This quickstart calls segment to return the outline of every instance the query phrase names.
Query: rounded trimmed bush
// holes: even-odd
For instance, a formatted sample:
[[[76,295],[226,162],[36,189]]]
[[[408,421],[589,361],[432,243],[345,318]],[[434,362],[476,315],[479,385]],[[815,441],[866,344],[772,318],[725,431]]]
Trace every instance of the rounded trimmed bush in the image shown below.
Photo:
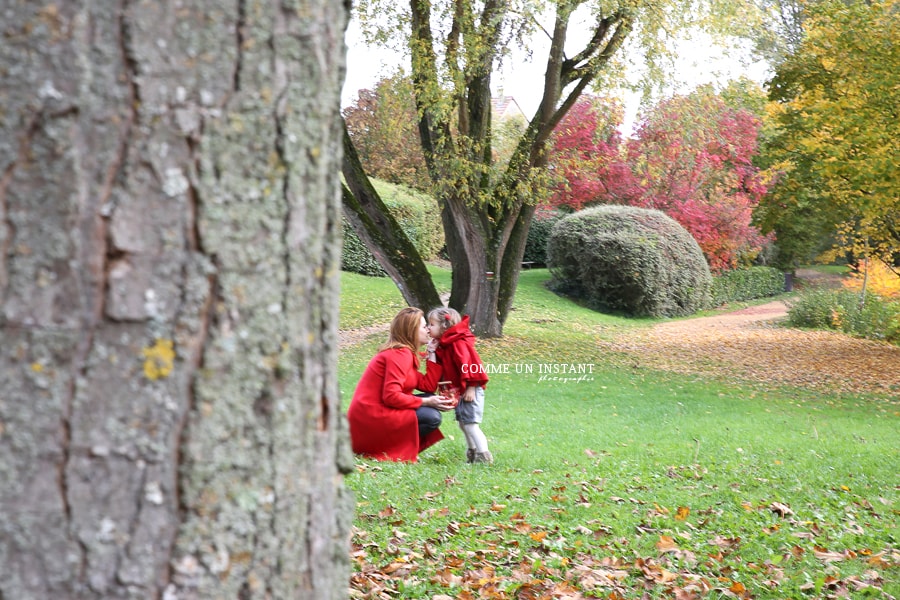
[[[633,316],[686,316],[708,306],[712,278],[708,265],[697,242],[680,224],[660,211],[626,206],[602,205],[577,212],[562,219],[554,226],[547,244],[548,264],[557,290],[585,300],[592,307],[604,310],[621,311]]]

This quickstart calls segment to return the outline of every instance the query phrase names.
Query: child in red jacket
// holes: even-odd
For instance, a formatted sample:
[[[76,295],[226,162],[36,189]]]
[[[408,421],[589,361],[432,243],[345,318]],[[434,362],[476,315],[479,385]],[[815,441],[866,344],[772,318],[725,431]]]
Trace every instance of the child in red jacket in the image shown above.
[[[437,361],[442,367],[443,379],[448,380],[451,386],[460,391],[460,401],[455,409],[457,421],[467,441],[467,463],[493,463],[493,457],[488,448],[487,439],[480,427],[484,411],[484,389],[488,381],[483,364],[474,346],[475,337],[469,328],[469,316],[461,317],[457,311],[451,308],[439,307],[430,311],[427,318],[429,332],[432,338],[428,348],[435,350]]]

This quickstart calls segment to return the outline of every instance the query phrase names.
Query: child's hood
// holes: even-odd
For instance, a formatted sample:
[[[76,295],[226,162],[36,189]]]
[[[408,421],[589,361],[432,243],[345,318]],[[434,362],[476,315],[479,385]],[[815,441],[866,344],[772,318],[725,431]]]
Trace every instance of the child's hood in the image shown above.
[[[450,327],[441,335],[440,342],[443,345],[449,345],[459,341],[471,341],[474,345],[475,337],[469,328],[469,315],[464,315],[460,322]]]

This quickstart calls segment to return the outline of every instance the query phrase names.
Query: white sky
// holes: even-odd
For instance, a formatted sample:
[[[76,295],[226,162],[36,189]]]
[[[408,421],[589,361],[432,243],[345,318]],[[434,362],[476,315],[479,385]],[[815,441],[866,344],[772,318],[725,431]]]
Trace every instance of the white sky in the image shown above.
[[[721,83],[744,75],[760,83],[764,82],[769,75],[765,63],[751,63],[748,50],[736,47],[728,50],[714,44],[707,38],[701,38],[684,42],[671,75],[671,92],[685,93],[702,84]],[[365,46],[355,17],[348,27],[346,39],[348,45],[347,74],[342,96],[342,105],[347,106],[355,100],[358,90],[373,87],[378,80],[391,74],[402,61],[408,70],[408,61],[405,57],[383,49]],[[513,97],[529,118],[535,113],[539,103],[549,43],[546,38],[537,38],[532,46],[533,59],[529,62],[523,57],[510,60],[501,73],[495,73],[493,80],[494,94],[502,89],[503,94]],[[625,122],[622,128],[626,135],[631,132],[641,99],[635,94],[622,92],[621,96],[626,108]]]

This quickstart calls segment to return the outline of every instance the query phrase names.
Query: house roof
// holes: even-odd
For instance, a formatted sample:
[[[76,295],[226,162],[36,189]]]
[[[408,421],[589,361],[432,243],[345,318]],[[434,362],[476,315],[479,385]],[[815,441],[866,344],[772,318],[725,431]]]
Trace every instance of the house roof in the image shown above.
[[[491,98],[492,114],[498,120],[506,119],[516,117],[526,119],[524,112],[512,96],[507,96],[502,94]]]

